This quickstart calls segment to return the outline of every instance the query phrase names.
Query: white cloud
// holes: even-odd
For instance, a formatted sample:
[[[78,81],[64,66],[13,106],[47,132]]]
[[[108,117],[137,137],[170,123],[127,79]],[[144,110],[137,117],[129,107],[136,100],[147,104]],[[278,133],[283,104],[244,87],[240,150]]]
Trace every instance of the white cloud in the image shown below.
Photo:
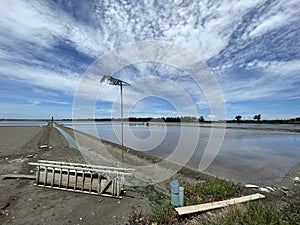
[[[260,40],[263,36],[277,29],[288,26],[299,19],[299,0],[293,0],[268,3],[260,0],[227,0],[216,2],[208,1],[177,1],[173,4],[165,1],[158,1],[155,6],[154,1],[136,2],[118,2],[100,1],[95,3],[86,2],[81,6],[79,2],[53,3],[38,1],[16,1],[2,0],[0,4],[0,55],[1,61],[0,72],[2,80],[24,83],[32,86],[36,89],[49,89],[54,91],[51,95],[56,92],[65,93],[69,96],[75,93],[83,74],[74,71],[84,70],[87,65],[81,65],[75,54],[85,54],[93,59],[105,52],[125,43],[140,40],[166,40],[171,41],[190,50],[206,61],[217,57],[221,58],[214,69],[220,74],[229,69],[237,66],[247,66],[248,70],[261,72],[253,75],[236,77],[221,75],[222,83],[227,101],[250,100],[263,98],[276,97],[281,91],[287,91],[280,97],[298,98],[298,94],[286,90],[295,89],[299,79],[299,61],[284,58],[285,61],[267,59],[263,61],[258,57],[268,51],[261,49],[268,40]],[[200,88],[193,85],[191,80],[185,80],[174,70],[160,68],[157,74],[142,65],[138,65],[134,74],[129,76],[131,81],[140,79],[142,72],[150,72],[142,76],[158,76],[161,72],[166,80],[170,79],[179,83],[181,88],[189,94],[197,107],[208,107],[207,102],[201,92]],[[168,98],[173,94],[173,98],[183,102],[181,106],[184,112],[191,110],[185,103],[183,98],[172,85],[159,85],[150,83],[144,89],[126,89],[127,96],[125,103],[132,101],[144,92],[155,91],[157,96]],[[97,74],[88,78],[81,88],[83,96],[97,95],[100,89],[99,78]],[[107,86],[100,93],[98,100],[115,102],[119,95],[119,88]],[[274,59],[284,44],[280,43],[276,53],[268,52]],[[259,39],[260,44],[252,43],[253,39]],[[249,59],[253,60],[246,65],[243,63]],[[48,100],[35,98],[42,103]],[[59,104],[64,104],[64,101],[55,101]],[[267,10],[261,12],[262,7]],[[248,51],[242,51],[245,47]]]
[[[252,69],[255,69],[256,71],[260,71],[261,75],[260,75],[255,78],[236,80],[234,82],[223,84],[223,88],[225,95],[227,101],[235,101],[256,100],[265,98],[274,99],[288,99],[299,98],[300,94],[294,91],[299,87],[297,85],[300,81],[300,60],[283,61],[285,62],[275,61],[257,61],[251,62],[247,65]]]
[[[270,31],[278,28],[283,26],[289,22],[288,20],[290,17],[290,15],[286,15],[286,14],[281,13],[276,15],[275,15],[263,20],[248,34],[250,38],[254,38],[258,36],[260,36]]]
[[[29,100],[30,103],[34,105],[39,105],[41,102],[37,100]]]
[[[55,71],[43,68],[39,68],[34,66],[21,64],[16,64],[6,63],[0,67],[0,74],[2,74],[2,79],[5,77],[12,80],[12,82],[20,82],[32,85],[32,86],[41,87],[66,93],[73,94],[76,89],[79,79],[80,75],[74,73],[70,71]]]
[[[299,1],[295,0],[290,0],[292,1],[277,1],[270,4],[269,7],[268,11],[261,14],[251,23],[248,25],[248,29],[246,31],[244,35],[244,38],[255,38],[263,35],[269,32],[290,24],[292,22],[297,22],[298,18],[297,13],[299,16]]]

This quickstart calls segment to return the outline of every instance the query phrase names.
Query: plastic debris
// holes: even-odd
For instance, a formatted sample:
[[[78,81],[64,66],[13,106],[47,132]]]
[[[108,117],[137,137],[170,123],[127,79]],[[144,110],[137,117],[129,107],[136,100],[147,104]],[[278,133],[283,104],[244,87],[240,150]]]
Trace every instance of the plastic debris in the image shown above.
[[[48,145],[42,145],[41,144],[40,149],[48,148]]]
[[[33,156],[34,155],[30,154],[25,157],[29,158],[32,158]]]
[[[269,192],[271,191],[267,188],[263,187],[259,187],[259,191],[265,192]]]
[[[294,182],[299,183],[300,181],[300,177],[296,176],[298,177],[295,177],[293,178]]]
[[[275,190],[275,188],[274,187],[266,186],[266,187],[269,191],[274,192]]]
[[[259,186],[252,184],[245,184],[244,186],[248,188],[259,188]]]

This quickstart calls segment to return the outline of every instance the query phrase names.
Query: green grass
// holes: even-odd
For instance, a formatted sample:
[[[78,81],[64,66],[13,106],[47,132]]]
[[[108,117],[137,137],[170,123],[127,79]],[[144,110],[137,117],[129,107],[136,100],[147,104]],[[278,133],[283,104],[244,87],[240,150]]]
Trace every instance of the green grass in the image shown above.
[[[170,205],[170,198],[162,193],[158,191],[154,188],[155,187],[150,185],[148,186],[143,186],[137,187],[135,188],[138,193],[147,198],[151,202],[152,206],[152,214],[149,219],[150,221],[154,221],[158,224],[175,224],[178,222],[178,218],[177,214],[174,210],[174,209],[175,208]]]
[[[185,187],[184,188],[184,194],[185,198],[184,199],[185,205],[192,205],[205,203],[210,202],[218,201],[230,198],[235,196],[239,193],[241,189],[239,185],[237,185],[232,182],[225,181],[217,178],[211,178],[204,183],[192,184],[193,185],[183,182],[181,182],[181,186]]]
[[[287,225],[289,224],[285,219],[284,215],[272,205],[258,201],[254,202],[250,202],[242,205],[236,205],[228,207],[215,214],[212,216],[207,216],[197,223],[200,225],[208,224],[213,225],[228,225],[226,224],[247,225]]]
[[[158,224],[183,224],[204,225],[208,224],[213,225],[225,225],[229,224],[244,225],[262,225],[266,224],[271,225],[286,225],[291,224],[300,225],[300,206],[290,203],[284,209],[279,209],[275,206],[262,200],[235,205],[219,210],[210,211],[210,213],[204,213],[192,215],[185,217],[179,217],[174,209],[170,204],[170,197],[165,195],[158,191],[152,186],[148,186],[144,187],[136,187],[137,192],[149,199],[152,205],[152,215],[148,218],[144,217],[141,212],[137,212],[131,217],[139,223],[129,223],[132,224],[137,224],[141,225],[146,224],[151,224],[151,222],[155,222]],[[203,183],[193,184],[189,184],[185,182],[180,182],[180,186],[185,187],[185,205],[191,205],[204,203],[223,200],[238,196],[241,192],[241,188],[239,185],[216,178],[211,178]]]

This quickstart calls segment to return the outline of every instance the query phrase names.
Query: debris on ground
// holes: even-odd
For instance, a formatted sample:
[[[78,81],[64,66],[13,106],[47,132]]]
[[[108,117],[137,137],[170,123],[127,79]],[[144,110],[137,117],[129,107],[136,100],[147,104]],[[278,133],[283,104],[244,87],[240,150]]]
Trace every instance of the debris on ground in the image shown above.
[[[245,184],[244,186],[247,188],[253,188],[258,190],[262,192],[273,192],[277,189],[274,187],[268,186],[264,187],[261,187],[257,185],[251,184]]]
[[[49,148],[47,144],[43,145],[42,145],[38,148],[42,149]]]

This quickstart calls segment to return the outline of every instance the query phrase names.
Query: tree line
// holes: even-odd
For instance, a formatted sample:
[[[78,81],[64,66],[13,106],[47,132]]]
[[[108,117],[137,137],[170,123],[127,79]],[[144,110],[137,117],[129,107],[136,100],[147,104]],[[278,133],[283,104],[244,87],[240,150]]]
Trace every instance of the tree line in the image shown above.
[[[258,115],[254,115],[253,119],[257,121],[258,122],[260,122],[261,118],[261,114],[256,114]],[[235,118],[237,122],[240,122],[242,118],[242,116],[241,115],[237,115]]]
[[[228,123],[236,123],[234,122],[243,123],[253,123],[253,121],[256,121],[258,123],[275,123],[279,124],[292,123],[300,123],[300,117],[293,118],[287,119],[280,119],[266,120],[262,120],[262,118],[261,114],[257,114],[253,116],[253,120],[248,120],[250,119],[244,120],[242,120],[242,116],[240,115],[234,116],[236,117],[232,120],[227,120]]]

